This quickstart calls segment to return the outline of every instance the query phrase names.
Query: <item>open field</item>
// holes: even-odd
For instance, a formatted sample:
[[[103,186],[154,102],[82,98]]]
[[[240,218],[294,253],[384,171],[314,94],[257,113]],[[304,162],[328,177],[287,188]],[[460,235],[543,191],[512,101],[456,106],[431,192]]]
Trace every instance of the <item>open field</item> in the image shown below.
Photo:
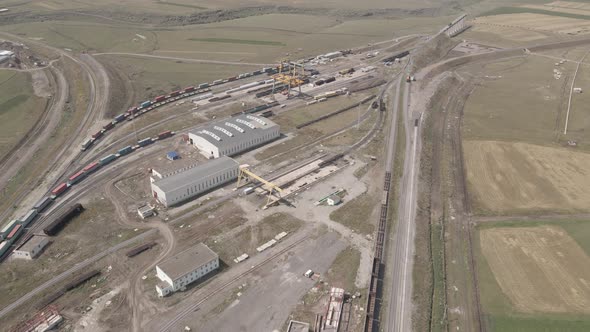
[[[571,35],[586,34],[590,31],[590,20],[587,20],[590,16],[581,18],[566,17],[533,13],[517,13],[513,14],[506,14],[480,17],[475,20],[475,24],[481,24],[499,26],[509,26],[540,31]]]
[[[561,129],[561,122],[565,117],[565,110],[567,99],[566,82],[575,69],[572,63],[566,63],[558,68],[562,73],[561,79],[556,79],[553,72],[555,59],[539,57],[516,58],[485,64],[480,72],[475,66],[469,68],[477,71],[481,78],[481,81],[467,99],[464,112],[463,138],[470,139],[512,140],[541,143],[553,142]],[[515,99],[515,88],[519,96]]]
[[[364,235],[372,235],[375,228],[375,221],[367,218],[367,217],[372,215],[373,211],[377,208],[377,194],[365,193],[348,202],[344,201],[342,206],[330,214],[330,219],[338,222],[344,225],[354,231]]]
[[[583,262],[588,259],[588,247],[581,246],[587,242],[590,225],[587,221],[527,222],[507,221],[480,225],[475,235],[478,245],[474,248],[478,262],[478,279],[485,322],[489,331],[587,331],[590,326],[587,311],[588,306],[582,302],[590,300],[590,289],[584,281],[588,274],[587,267]]]
[[[9,151],[33,126],[43,111],[46,103],[45,99],[35,96],[33,91],[31,79],[30,75],[26,73],[9,71],[0,71],[0,157]]]
[[[588,200],[590,196],[590,179],[586,165],[590,162],[590,154],[569,150],[564,148],[544,147],[530,144],[482,141],[465,141],[464,146],[467,178],[475,213],[489,214],[524,213],[542,213],[546,211],[554,211],[567,212],[588,210]]]

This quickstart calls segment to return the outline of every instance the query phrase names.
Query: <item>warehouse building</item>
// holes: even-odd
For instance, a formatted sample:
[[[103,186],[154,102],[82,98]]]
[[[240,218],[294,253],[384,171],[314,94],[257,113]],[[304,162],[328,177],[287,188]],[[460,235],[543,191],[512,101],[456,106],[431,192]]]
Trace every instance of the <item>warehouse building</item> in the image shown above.
[[[220,158],[206,162],[206,163],[185,168],[178,172],[167,175],[160,179],[152,179],[151,187],[153,195],[157,200],[167,207],[175,205],[184,202],[212,189],[231,181],[237,179],[239,172],[238,162],[228,156],[224,156]]]
[[[200,243],[195,246],[188,249],[166,260],[162,263],[156,266],[156,273],[161,282],[156,286],[156,290],[159,296],[163,297],[169,294],[180,290],[184,290],[186,286],[205,276],[215,270],[219,267],[219,256],[203,243]]]
[[[12,257],[16,258],[23,259],[31,260],[37,257],[42,250],[48,245],[49,241],[48,237],[44,236],[35,235],[17,249],[13,251]]]
[[[279,137],[280,135],[280,126],[268,119],[248,114],[244,114],[227,119],[218,121],[206,126],[195,129],[189,132],[189,142],[199,149],[202,154],[209,158],[218,158],[225,155],[230,156],[235,155],[253,148],[267,143]]]

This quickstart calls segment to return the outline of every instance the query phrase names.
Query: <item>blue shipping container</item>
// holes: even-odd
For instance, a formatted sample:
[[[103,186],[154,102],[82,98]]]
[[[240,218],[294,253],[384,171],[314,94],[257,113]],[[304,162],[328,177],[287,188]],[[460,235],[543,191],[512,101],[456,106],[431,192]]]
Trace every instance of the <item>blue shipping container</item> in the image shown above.
[[[105,165],[111,162],[115,159],[116,159],[116,155],[115,154],[111,154],[99,160],[100,165]]]
[[[143,108],[150,106],[152,103],[152,101],[146,101],[140,104],[142,105],[139,105]]]
[[[132,146],[127,146],[123,148],[119,150],[118,149],[118,153],[122,156],[127,154],[131,152],[132,152],[133,149]]]
[[[117,115],[114,119],[116,122],[120,122],[124,120],[125,119],[125,115],[124,113],[122,114]]]
[[[139,141],[138,140],[138,145],[142,147],[153,143],[153,142],[152,138],[146,138],[144,139],[143,139]]]

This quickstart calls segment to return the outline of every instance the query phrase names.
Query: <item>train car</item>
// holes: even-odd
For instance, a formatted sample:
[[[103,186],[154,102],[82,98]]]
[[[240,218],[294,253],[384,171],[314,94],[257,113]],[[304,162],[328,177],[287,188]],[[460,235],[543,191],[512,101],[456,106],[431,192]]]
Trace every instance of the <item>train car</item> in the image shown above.
[[[148,100],[149,101],[145,101],[140,104],[141,109],[142,108],[146,108],[152,105],[152,101]]]
[[[88,138],[82,143],[81,147],[81,151],[84,151],[90,147],[94,141],[92,138]]]
[[[144,251],[145,251],[153,247],[158,243],[155,242],[151,242],[149,243],[143,244],[129,250],[126,254],[126,256],[130,258],[138,255]]]
[[[221,79],[217,80],[216,80],[212,82],[212,85],[218,85],[223,83],[223,80]]]
[[[107,131],[108,130],[112,129],[114,127],[114,123],[110,122],[108,123],[107,124],[103,126],[103,130]]]
[[[314,83],[315,86],[320,86],[324,84],[325,82],[325,80],[321,79],[319,80],[318,80],[315,82]]]
[[[10,247],[12,241],[8,241],[4,240],[0,242],[0,257],[4,255]]]
[[[325,83],[330,83],[335,81],[337,79],[334,77],[330,77],[325,79]]]
[[[80,203],[76,203],[68,208],[68,209],[59,215],[47,225],[43,230],[44,233],[49,236],[53,236],[57,234],[70,220],[81,213],[84,209]]]
[[[206,94],[199,95],[191,99],[194,100],[199,100],[208,99],[208,98],[213,96],[213,93],[204,93]]]
[[[210,102],[214,102],[222,100],[229,98],[231,98],[231,95],[227,94],[226,95],[215,97],[212,98],[207,101]]]
[[[69,177],[67,184],[70,186],[71,186],[77,183],[86,177],[88,175],[83,171],[85,170],[82,170]]]
[[[98,162],[94,162],[84,167],[83,171],[87,174],[89,174],[93,172],[100,167],[100,164]]]
[[[268,118],[269,117],[274,115],[273,111],[269,110],[264,112],[263,112],[259,115],[262,117]]]
[[[203,84],[199,84],[198,87],[200,89],[208,88],[210,86],[209,83],[201,83]]]
[[[128,109],[126,113],[127,113],[127,117],[130,117],[128,116],[132,115],[136,114],[139,110],[139,108],[137,107],[133,107],[129,109]],[[150,103],[151,105],[151,102]]]
[[[235,81],[238,79],[236,76],[232,76],[234,77],[231,77],[227,79],[229,83],[230,82]]]
[[[92,139],[96,140],[96,139],[100,138],[103,134],[103,131],[101,130],[97,132],[92,135]]]
[[[164,139],[169,137],[172,136],[172,132],[168,130],[169,131],[166,131],[159,133],[157,137],[159,138],[157,139]]]
[[[182,91],[179,90],[171,92],[169,96],[171,97],[175,97],[180,95],[182,93],[180,92]]]
[[[16,219],[14,219],[5,226],[4,226],[0,232],[2,239],[5,239],[6,237],[18,223],[19,221]]]
[[[37,216],[38,215],[38,211],[35,209],[31,209],[28,213],[19,219],[20,223],[24,226],[22,227],[27,227]]]
[[[67,292],[75,288],[81,284],[100,274],[100,270],[95,269],[78,275],[71,281],[64,286],[63,290]]]
[[[157,97],[156,97],[153,102],[154,103],[162,102],[163,101],[167,99],[168,98],[164,95],[162,95]]]
[[[16,224],[14,228],[7,234],[6,239],[7,240],[18,239],[18,238],[21,234],[23,231],[23,226],[20,224]]]
[[[116,154],[111,154],[109,155],[104,157],[99,160],[99,164],[102,166],[109,164],[111,162],[117,158]]]
[[[355,69],[354,68],[351,68],[347,69],[339,71],[339,74],[342,75],[346,75],[351,74],[355,72]]]
[[[257,71],[252,72],[252,75],[258,75],[262,74],[262,71],[261,70],[257,70]]]
[[[66,183],[62,183],[59,185],[51,191],[51,192],[54,197],[54,198],[59,196],[69,188],[68,184]]]
[[[187,93],[195,91],[195,87],[194,86],[190,86],[185,88],[182,90],[183,93]]]
[[[33,209],[37,210],[38,213],[41,213],[46,207],[50,205],[53,201],[50,196],[45,196],[36,203],[33,207]]]
[[[114,118],[114,122],[117,123],[122,122],[127,116],[127,114],[123,113],[118,115]]]
[[[141,147],[143,147],[153,143],[153,142],[152,138],[148,137],[149,138],[145,138],[139,141],[138,140],[138,145]]]
[[[127,146],[118,150],[118,154],[121,156],[126,155],[132,152],[133,151],[133,147],[131,146]]]

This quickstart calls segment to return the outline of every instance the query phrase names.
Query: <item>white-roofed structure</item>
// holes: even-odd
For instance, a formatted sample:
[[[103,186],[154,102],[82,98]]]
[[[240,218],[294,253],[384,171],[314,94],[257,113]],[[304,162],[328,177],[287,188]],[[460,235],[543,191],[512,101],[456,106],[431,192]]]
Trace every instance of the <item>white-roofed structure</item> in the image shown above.
[[[166,176],[161,179],[152,179],[151,187],[153,196],[166,207],[175,205],[189,200],[201,194],[238,178],[239,170],[239,163],[226,155],[217,159],[208,161],[202,164],[186,168],[172,174]]]
[[[189,132],[189,139],[191,143],[200,150],[200,152],[208,158],[218,158],[221,156],[232,156],[272,141],[280,136],[280,126],[268,119],[248,114],[243,114],[238,116],[218,121],[211,123],[206,126],[197,128]]]

